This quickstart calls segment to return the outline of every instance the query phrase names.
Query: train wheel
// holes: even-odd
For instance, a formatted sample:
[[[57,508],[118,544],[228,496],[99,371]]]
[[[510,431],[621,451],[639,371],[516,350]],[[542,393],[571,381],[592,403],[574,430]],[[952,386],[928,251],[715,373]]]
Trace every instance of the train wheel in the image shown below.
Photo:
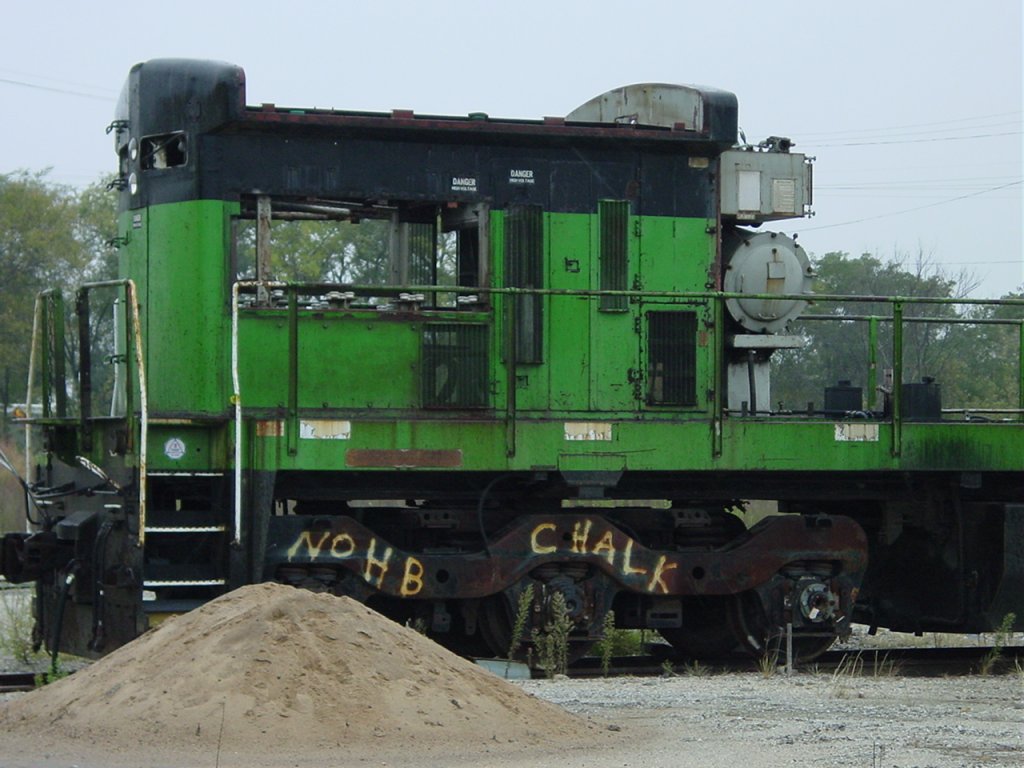
[[[751,656],[758,657],[766,655],[776,656],[779,661],[784,660],[786,645],[785,629],[774,625],[768,620],[759,597],[754,592],[747,592],[736,596],[731,603],[730,617],[733,634],[740,647]],[[809,662],[826,652],[834,643],[836,638],[833,634],[793,632],[793,652],[794,662]]]
[[[439,633],[428,632],[427,636],[453,653],[467,658],[484,657],[491,651],[490,646],[479,632],[474,635],[467,635],[459,631]]]
[[[478,629],[493,656],[507,658],[511,655],[518,660],[525,660],[525,646],[521,641],[518,648],[512,649],[512,638],[514,623],[513,613],[507,596],[503,593],[484,598],[481,607]]]
[[[479,619],[479,631],[494,656],[504,658],[508,657],[512,647],[519,592],[511,596],[512,590],[486,598],[482,603]],[[533,615],[527,615],[525,623],[524,632],[513,654],[514,659],[527,662],[534,668],[540,668],[542,660],[540,651],[536,646],[531,629]],[[570,665],[587,654],[593,644],[591,637],[577,632],[569,634],[566,657],[566,663]],[[535,613],[531,603],[530,614]]]
[[[713,659],[732,655],[739,648],[730,617],[732,609],[733,598],[725,597],[694,597],[684,598],[682,609],[683,624],[680,628],[660,629],[659,633],[670,643],[679,656],[693,659]]]

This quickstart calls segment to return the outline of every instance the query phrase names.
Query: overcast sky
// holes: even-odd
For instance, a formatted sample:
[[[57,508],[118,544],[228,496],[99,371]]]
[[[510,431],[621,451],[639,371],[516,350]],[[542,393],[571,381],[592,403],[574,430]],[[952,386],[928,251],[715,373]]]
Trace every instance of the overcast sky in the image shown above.
[[[998,296],[1024,283],[1022,260],[1022,20],[1020,0],[808,2],[777,0],[773,2],[560,2],[556,0],[409,2],[222,2],[185,0],[156,4],[40,0],[5,4],[0,40],[0,173],[50,168],[53,181],[83,186],[116,168],[111,139],[104,134],[122,83],[133,63],[156,57],[214,58],[239,64],[247,71],[248,103],[450,114],[482,111],[499,118],[564,115],[589,98],[619,85],[649,81],[711,85],[735,92],[740,102],[740,124],[750,142],[775,134],[793,137],[799,150],[815,156],[815,218],[777,224],[817,256],[835,250],[914,260],[921,254],[952,275],[965,268],[980,281],[975,296]]]

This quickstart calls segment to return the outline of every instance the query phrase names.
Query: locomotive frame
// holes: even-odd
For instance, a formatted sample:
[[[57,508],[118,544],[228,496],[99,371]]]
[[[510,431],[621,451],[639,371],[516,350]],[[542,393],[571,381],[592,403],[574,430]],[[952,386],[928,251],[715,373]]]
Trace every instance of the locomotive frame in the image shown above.
[[[841,412],[772,409],[766,361],[793,342],[784,327],[804,306],[811,269],[794,240],[745,227],[804,214],[810,202],[808,161],[774,136],[757,151],[735,147],[737,104],[729,92],[666,86],[633,86],[600,96],[566,118],[519,120],[246,107],[243,70],[211,61],[156,60],[132,69],[112,125],[120,160],[119,281],[83,286],[76,295],[78,378],[66,375],[63,298],[52,290],[39,296],[29,388],[41,381],[43,451],[29,475],[36,530],[4,536],[0,569],[12,581],[36,581],[38,638],[52,648],[99,656],[131,640],[162,615],[190,609],[233,587],[268,579],[358,597],[399,620],[421,620],[433,636],[465,654],[506,653],[520,594],[534,588],[528,630],[550,622],[554,594],[561,594],[573,624],[574,654],[584,653],[613,609],[618,626],[656,628],[685,655],[706,656],[744,648],[757,654],[788,627],[807,658],[860,622],[907,631],[985,631],[1012,611],[1024,622],[1024,484],[1019,413],[1002,422],[955,422],[908,407],[906,387],[892,386],[884,409],[876,408],[876,359],[869,360],[867,403]],[[373,280],[282,281],[274,229],[282,222],[373,222],[386,254]],[[891,322],[893,381],[902,383],[902,333],[907,303],[942,304],[942,299],[831,296],[817,299],[886,302],[890,316],[860,318],[874,329]],[[114,350],[103,350],[89,321],[103,292],[117,296]],[[748,499],[774,500],[783,512],[747,529],[732,511]],[[114,371],[101,416],[93,372],[103,361]],[[748,269],[739,260],[760,247],[772,254]],[[761,289],[736,281],[738,273],[766,275]]]

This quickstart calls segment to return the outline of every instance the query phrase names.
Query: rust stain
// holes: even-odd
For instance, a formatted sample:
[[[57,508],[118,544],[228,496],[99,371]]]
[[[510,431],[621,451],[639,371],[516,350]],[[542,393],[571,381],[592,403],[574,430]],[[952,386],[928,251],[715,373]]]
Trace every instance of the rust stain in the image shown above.
[[[424,468],[456,468],[462,466],[463,460],[462,450],[395,449],[355,449],[346,451],[346,466],[351,467],[380,467],[403,468],[409,467]]]
[[[256,434],[257,437],[280,437],[284,436],[284,422],[279,420],[258,420],[255,422]]]

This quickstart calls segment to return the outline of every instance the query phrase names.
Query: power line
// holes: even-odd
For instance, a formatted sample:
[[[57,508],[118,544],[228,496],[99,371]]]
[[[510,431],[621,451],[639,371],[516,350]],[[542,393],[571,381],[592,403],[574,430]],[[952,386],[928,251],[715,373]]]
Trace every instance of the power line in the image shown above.
[[[972,182],[942,182],[930,183],[924,181],[916,183],[908,182],[881,182],[870,184],[851,184],[815,185],[815,192],[861,192],[865,193],[878,192],[882,193],[889,192],[926,193],[981,191],[991,188],[992,182],[987,184]],[[1008,180],[1001,183],[1009,183]]]
[[[1022,184],[1022,179],[1014,182],[944,200],[907,209],[900,210],[833,224],[804,228],[799,232],[807,232],[833,228],[875,220],[922,210],[993,192]]]
[[[830,175],[834,177],[840,177],[846,174],[871,174],[876,176],[885,173],[900,171],[918,171],[923,170],[934,171],[936,167],[934,163],[907,165],[900,166],[886,164],[881,166],[859,165],[854,168],[839,168],[835,169],[829,168]],[[1008,162],[1004,160],[981,163],[966,163],[959,165],[944,162],[941,169],[948,172],[960,168],[969,169],[973,171],[987,167],[1006,169]],[[996,176],[991,178],[1002,178]]]
[[[954,193],[963,192],[985,192],[997,186],[1011,185],[1022,180],[1011,177],[994,177],[984,184],[980,181],[960,180],[878,181],[860,183],[820,184],[815,186],[815,192],[828,197],[858,197],[885,196],[935,198],[945,198]],[[1020,199],[1020,189],[1008,189],[1002,194],[994,197],[998,199]]]
[[[0,68],[0,76],[11,76],[28,79],[30,81],[40,81],[62,86],[70,86],[90,91],[94,91],[100,94],[105,93],[112,96],[116,96],[119,92],[118,88],[114,88],[92,85],[92,84],[41,75],[32,72],[28,72],[4,68]]]
[[[938,128],[914,131],[904,131],[880,132],[875,135],[867,135],[854,132],[846,132],[832,137],[822,137],[818,139],[832,142],[862,140],[907,139],[914,137],[939,138],[936,134],[956,134],[968,130],[977,132],[983,129],[993,129],[1008,126],[1020,127],[1021,122],[1016,120],[965,126]],[[799,137],[804,141],[808,140],[806,136]]]
[[[885,179],[877,177],[867,181],[840,181],[830,184],[816,184],[815,189],[838,189],[867,188],[881,186],[906,185],[926,185],[931,186],[938,185],[975,183],[974,185],[990,186],[993,182],[1000,183],[1007,183],[1012,180],[1017,180],[1017,176],[1009,175],[998,175],[1000,176],[950,177],[907,179]]]
[[[982,185],[972,184],[946,184],[933,186],[919,185],[881,185],[861,187],[855,186],[820,186],[815,188],[815,193],[821,192],[831,197],[840,196],[870,196],[874,194],[930,197],[946,197],[951,193],[959,192],[984,191],[989,188]],[[1019,199],[1020,195],[1012,192],[1003,199]]]
[[[954,141],[1020,135],[1023,131],[1011,131],[982,134],[975,134],[962,136],[909,139],[902,139],[875,141],[853,142],[844,142],[829,144],[811,144],[810,148],[814,149],[840,147],[873,146],[882,145],[928,143]]]
[[[40,85],[22,81],[5,78],[0,78],[0,83],[4,83],[44,91],[76,96],[111,103],[117,101],[114,98],[68,89]]]
[[[822,194],[821,200],[856,200],[860,201],[887,200],[917,201],[932,200],[946,201],[949,191],[942,194],[923,194],[911,192],[894,192],[866,193],[836,193]],[[1004,201],[1008,203],[1020,203],[1020,195],[1011,196],[990,194],[986,199],[990,201]]]
[[[985,260],[979,261],[975,260],[961,261],[951,261],[943,260],[942,264],[973,265],[986,265],[1021,264],[1023,259],[1016,259],[1014,260]]]
[[[1021,110],[990,114],[941,121],[921,123],[898,126],[890,126],[875,128],[861,128],[835,131],[811,132],[799,135],[818,137],[831,137],[872,133],[882,133],[890,131],[899,131],[907,129],[946,125],[1005,117],[1022,114]],[[966,128],[974,128],[978,126],[966,126]]]

